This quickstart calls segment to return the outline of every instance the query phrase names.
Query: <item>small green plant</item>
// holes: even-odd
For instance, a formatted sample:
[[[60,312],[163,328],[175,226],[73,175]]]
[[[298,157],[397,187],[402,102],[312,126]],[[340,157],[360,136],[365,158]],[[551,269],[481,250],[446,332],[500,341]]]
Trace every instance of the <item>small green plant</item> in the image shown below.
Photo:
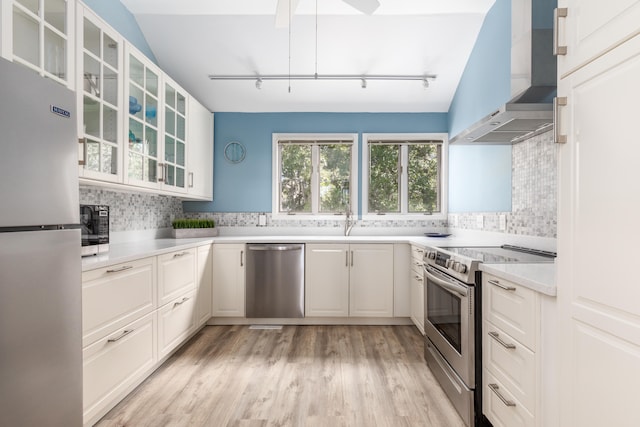
[[[176,219],[172,221],[172,227],[175,229],[200,228],[215,228],[215,221],[211,219]]]

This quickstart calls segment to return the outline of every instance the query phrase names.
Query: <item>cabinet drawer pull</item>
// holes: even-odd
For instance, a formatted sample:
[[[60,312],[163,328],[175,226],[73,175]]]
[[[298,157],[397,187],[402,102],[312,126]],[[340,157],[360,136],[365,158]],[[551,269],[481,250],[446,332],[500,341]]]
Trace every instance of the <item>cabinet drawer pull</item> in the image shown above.
[[[415,275],[414,278],[418,281],[422,282],[423,281],[423,277],[418,275]]]
[[[345,251],[346,257],[345,266],[349,267],[349,251],[347,251],[349,250]]]
[[[189,188],[193,188],[194,186],[194,174],[193,172],[189,172],[188,177],[188,186]]]
[[[553,100],[553,108],[554,130],[554,142],[558,144],[563,144],[567,142],[567,134],[561,134],[560,125],[560,107],[567,106],[567,97],[555,97]]]
[[[177,306],[181,305],[190,299],[189,297],[183,297],[181,301],[175,302],[173,307],[175,308]]]
[[[516,403],[505,398],[499,391],[499,386],[496,384],[488,384],[489,388],[493,391],[504,404],[509,407],[515,407]]]
[[[568,14],[568,8],[554,8],[554,18],[553,41],[553,55],[557,56],[562,55],[562,56],[567,54],[567,46],[565,45],[559,46],[559,24],[560,18],[566,18]]]
[[[240,266],[242,267],[244,266],[243,262],[244,252],[243,249],[240,253]]]
[[[501,339],[499,334],[496,332],[492,331],[488,333],[488,334],[501,345],[505,348],[508,349],[515,349],[516,347],[514,344],[505,342],[505,341]]]
[[[512,286],[509,286],[501,284],[499,281],[495,280],[489,280],[488,283],[498,287],[507,291],[516,291],[516,288]]]
[[[422,254],[424,253],[424,250],[422,249],[415,249],[416,252]]]
[[[423,265],[423,263],[419,261],[414,261],[414,265],[419,266],[417,267],[422,267]]]
[[[129,329],[131,330],[124,330],[118,337],[114,338],[110,338],[106,341],[109,343],[111,343],[116,342],[133,332],[134,332],[134,329]]]
[[[351,266],[354,266],[354,251],[351,251]]]
[[[124,265],[126,266],[118,267],[120,268],[106,270],[106,273],[115,273],[120,272],[134,268],[132,267],[134,266]]]
[[[177,253],[172,256],[175,258],[176,258],[184,256],[189,254],[189,252],[185,251],[186,252]]]

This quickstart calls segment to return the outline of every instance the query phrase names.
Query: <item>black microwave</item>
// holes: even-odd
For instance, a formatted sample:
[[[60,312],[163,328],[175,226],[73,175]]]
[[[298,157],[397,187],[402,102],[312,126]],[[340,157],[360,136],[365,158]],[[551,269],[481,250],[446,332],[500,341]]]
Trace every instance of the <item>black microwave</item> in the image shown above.
[[[109,206],[103,205],[80,205],[80,219],[82,239],[82,256],[94,255],[107,252],[109,249]]]

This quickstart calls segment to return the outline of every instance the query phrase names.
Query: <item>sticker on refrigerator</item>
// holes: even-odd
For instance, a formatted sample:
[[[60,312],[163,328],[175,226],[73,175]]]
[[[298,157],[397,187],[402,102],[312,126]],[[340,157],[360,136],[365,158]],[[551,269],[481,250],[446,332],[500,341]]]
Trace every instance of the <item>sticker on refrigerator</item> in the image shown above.
[[[70,118],[71,117],[71,113],[70,112],[66,110],[61,108],[54,105],[51,105],[50,108],[51,112],[66,118]]]

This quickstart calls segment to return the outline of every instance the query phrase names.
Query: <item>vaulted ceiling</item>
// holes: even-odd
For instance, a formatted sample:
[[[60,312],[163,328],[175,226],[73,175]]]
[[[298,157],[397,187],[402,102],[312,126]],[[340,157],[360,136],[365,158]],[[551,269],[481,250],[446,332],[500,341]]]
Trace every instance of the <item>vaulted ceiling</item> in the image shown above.
[[[255,112],[280,112],[301,111],[324,112],[447,112],[486,14],[496,0],[379,0],[380,5],[372,15],[363,14],[342,0],[300,0],[287,27],[279,28],[274,25],[278,0],[120,0],[134,15],[161,68],[212,111]],[[208,75],[275,75],[316,75],[365,75],[436,75],[426,89],[422,81],[391,81],[367,80],[365,89],[359,79],[346,81],[326,80],[264,80],[259,90],[255,80],[235,81],[212,81]]]

